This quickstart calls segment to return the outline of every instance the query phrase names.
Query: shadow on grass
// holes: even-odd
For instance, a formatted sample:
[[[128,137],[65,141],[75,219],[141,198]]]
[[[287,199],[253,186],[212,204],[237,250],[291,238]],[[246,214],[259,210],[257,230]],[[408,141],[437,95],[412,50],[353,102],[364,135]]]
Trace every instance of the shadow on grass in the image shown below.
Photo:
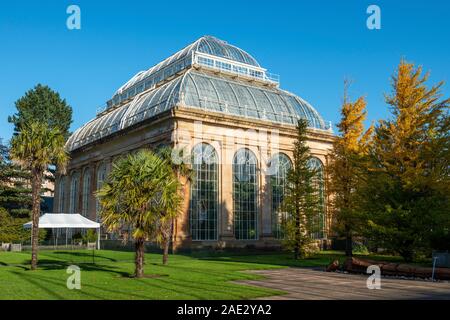
[[[37,288],[42,290],[51,296],[57,299],[64,299],[64,296],[61,295],[56,292],[49,289],[48,286],[48,279],[41,279],[41,277],[34,275],[36,274],[18,272],[16,271],[10,271],[17,276],[26,281],[33,286]],[[62,285],[59,282],[58,285]]]
[[[217,253],[199,255],[197,258],[201,260],[207,260],[221,262],[247,263],[264,265],[264,264],[284,267],[288,267],[325,268],[334,260],[339,260],[340,264],[344,263],[346,259],[344,252],[334,251],[323,251],[308,258],[295,260],[292,253],[284,252],[259,253],[249,254]],[[354,257],[363,259],[367,259],[379,261],[404,263],[403,259],[399,256],[384,255],[376,254],[369,254],[365,255],[359,254],[354,254]],[[419,261],[411,264],[422,266],[426,266],[431,263],[428,261]]]
[[[57,256],[66,255],[70,257],[71,256],[78,258],[86,258],[86,260],[98,259],[102,259],[107,260],[113,262],[118,262],[118,260],[110,257],[108,257],[101,255],[96,252],[92,253],[92,251],[83,252],[63,251],[55,251],[49,256],[53,255]],[[79,260],[74,259],[73,262],[79,262]],[[66,259],[63,257],[57,257],[59,258]]]
[[[287,267],[297,267],[320,268],[324,268],[330,264],[334,259],[342,259],[343,255],[329,254],[324,255],[320,254],[304,259],[294,259],[293,255],[288,253],[279,253],[271,254],[243,255],[230,255],[206,257],[200,258],[202,260],[206,260],[218,262],[246,263],[272,266]]]
[[[60,287],[59,292],[64,292],[65,290],[69,290],[66,285],[65,280],[59,281],[53,278],[38,275],[34,274],[28,273],[27,274],[14,271],[12,273],[16,274],[16,275],[38,288],[41,289],[50,295],[60,300],[68,298],[53,291],[48,288],[48,284],[51,284]],[[78,293],[96,299],[105,299],[105,297],[86,292],[87,291],[78,291]],[[104,291],[108,291],[106,289],[89,285],[82,284],[83,286],[90,287]],[[45,285],[40,284],[42,281]]]
[[[123,277],[129,277],[130,273],[124,271],[116,270],[120,268],[113,265],[107,265],[87,263],[83,263],[79,265],[81,266],[81,270],[86,271],[98,271],[118,274]],[[66,268],[74,263],[64,261],[60,261],[40,259],[38,266],[39,270],[57,270],[68,269]]]

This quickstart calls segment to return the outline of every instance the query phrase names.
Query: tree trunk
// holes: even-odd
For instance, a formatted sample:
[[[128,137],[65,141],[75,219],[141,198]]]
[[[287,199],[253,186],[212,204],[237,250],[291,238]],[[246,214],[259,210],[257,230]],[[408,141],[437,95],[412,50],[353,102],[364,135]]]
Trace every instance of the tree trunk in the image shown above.
[[[163,253],[163,257],[162,261],[163,265],[166,265],[168,261],[168,256],[170,247],[172,242],[173,232],[173,219],[170,219],[170,221],[168,221],[168,225],[164,226],[163,229]]]
[[[169,251],[170,242],[168,238],[165,241],[164,245],[163,254],[163,265],[166,265],[168,261],[168,257]]]
[[[32,186],[32,231],[31,242],[32,249],[31,266],[31,270],[37,270],[38,254],[38,246],[39,228],[40,206],[40,192],[42,184],[42,178],[43,174],[40,170],[34,169],[32,171],[32,182],[31,180]]]
[[[346,240],[345,253],[347,257],[352,257],[353,254],[352,237],[350,230],[350,229],[347,225],[345,228],[346,238]]]
[[[168,249],[172,255],[174,252],[174,236],[175,230],[174,232],[175,226],[175,220],[173,217],[171,220],[170,232],[169,239],[169,247]]]
[[[135,276],[136,278],[140,278],[143,276],[144,272],[144,239],[140,238],[135,240]]]
[[[300,255],[300,250],[301,242],[300,244],[301,239],[300,220],[300,213],[298,209],[296,211],[295,231],[295,242],[294,253],[294,257],[296,260],[299,259]]]

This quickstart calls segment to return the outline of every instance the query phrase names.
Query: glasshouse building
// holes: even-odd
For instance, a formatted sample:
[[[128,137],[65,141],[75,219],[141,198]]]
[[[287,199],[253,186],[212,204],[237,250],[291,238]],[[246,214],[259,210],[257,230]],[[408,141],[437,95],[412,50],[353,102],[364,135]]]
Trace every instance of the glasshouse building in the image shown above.
[[[315,228],[311,236],[318,240],[327,239],[331,218],[327,211],[328,195],[324,186],[326,164],[333,140],[331,127],[310,104],[298,96],[279,88],[279,77],[268,72],[248,53],[215,37],[204,36],[148,70],[139,72],[115,92],[105,106],[97,111],[97,116],[74,132],[66,144],[71,158],[66,175],[57,177],[55,192],[54,212],[79,213],[91,219],[100,221],[98,214],[100,208],[94,194],[106,178],[113,162],[119,157],[143,148],[155,149],[164,145],[172,146],[176,150],[188,150],[190,154],[183,160],[189,162],[193,172],[192,180],[184,182],[185,203],[184,211],[174,223],[174,244],[175,248],[224,247],[278,247],[283,234],[280,224],[283,214],[279,208],[286,184],[286,175],[292,163],[292,151],[296,133],[295,126],[300,117],[309,122],[308,141],[312,155],[310,163],[321,172],[316,184],[320,200],[320,212],[314,219]],[[128,235],[127,230],[111,236],[120,238]]]

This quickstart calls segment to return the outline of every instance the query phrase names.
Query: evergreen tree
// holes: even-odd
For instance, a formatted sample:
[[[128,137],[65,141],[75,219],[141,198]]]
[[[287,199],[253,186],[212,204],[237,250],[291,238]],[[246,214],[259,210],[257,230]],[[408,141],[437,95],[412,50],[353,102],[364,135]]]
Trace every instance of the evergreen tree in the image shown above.
[[[23,170],[18,166],[11,162],[9,158],[9,151],[8,147],[4,145],[0,138],[0,242],[21,242],[30,239],[30,232],[23,229],[23,224],[29,221],[31,204],[31,188],[29,188],[29,175],[27,171]]]
[[[0,138],[0,207],[5,209],[8,214],[12,216],[12,218],[29,218],[31,206],[31,189],[29,184],[30,180],[30,175],[28,171],[24,170],[16,164],[10,161],[8,147],[4,145]]]
[[[313,217],[319,214],[319,200],[316,187],[314,185],[314,179],[317,172],[309,166],[310,150],[307,144],[307,120],[300,119],[297,125],[297,137],[294,146],[293,157],[294,159],[292,168],[288,172],[286,192],[282,205],[283,211],[287,212],[286,220],[283,224],[285,239],[282,241],[285,247],[293,250],[295,259],[303,258],[308,255],[309,247],[312,241],[310,235],[312,228],[312,223]]]
[[[346,241],[346,256],[352,256],[352,247],[353,237],[357,231],[361,223],[361,218],[358,208],[357,190],[361,182],[363,171],[362,172],[363,159],[367,152],[368,142],[372,132],[372,126],[365,132],[363,123],[366,118],[366,101],[362,96],[354,102],[349,101],[347,96],[348,82],[345,85],[344,99],[341,111],[341,120],[337,125],[340,134],[333,143],[333,150],[329,167],[330,183],[329,188],[333,195],[331,206],[333,212],[334,224],[334,228],[338,235],[345,237]]]
[[[441,100],[441,91],[442,82],[430,88],[427,87],[428,74],[422,75],[422,67],[416,68],[411,64],[402,60],[396,73],[392,78],[392,93],[386,96],[393,118],[385,121],[380,121],[375,130],[374,142],[370,149],[370,166],[368,172],[367,182],[361,190],[361,203],[367,215],[369,236],[381,246],[399,253],[408,261],[413,260],[419,253],[430,253],[432,236],[437,233],[448,232],[450,224],[449,187],[449,124],[448,114],[450,99]]]
[[[65,99],[61,99],[60,95],[47,86],[39,84],[35,86],[35,88],[30,90],[22,97],[15,102],[17,113],[9,117],[8,116],[8,121],[14,124],[14,131],[16,136],[20,132],[24,124],[33,121],[41,122],[47,124],[49,128],[57,128],[63,135],[67,139],[69,135],[69,128],[72,121],[72,109],[67,103]]]

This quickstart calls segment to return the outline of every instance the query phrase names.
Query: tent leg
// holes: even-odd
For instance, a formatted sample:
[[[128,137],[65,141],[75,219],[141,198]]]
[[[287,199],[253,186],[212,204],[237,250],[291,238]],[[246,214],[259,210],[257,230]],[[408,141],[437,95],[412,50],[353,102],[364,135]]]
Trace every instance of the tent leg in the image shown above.
[[[100,250],[100,230],[102,229],[98,228],[97,231],[98,229],[97,236],[97,249]]]

